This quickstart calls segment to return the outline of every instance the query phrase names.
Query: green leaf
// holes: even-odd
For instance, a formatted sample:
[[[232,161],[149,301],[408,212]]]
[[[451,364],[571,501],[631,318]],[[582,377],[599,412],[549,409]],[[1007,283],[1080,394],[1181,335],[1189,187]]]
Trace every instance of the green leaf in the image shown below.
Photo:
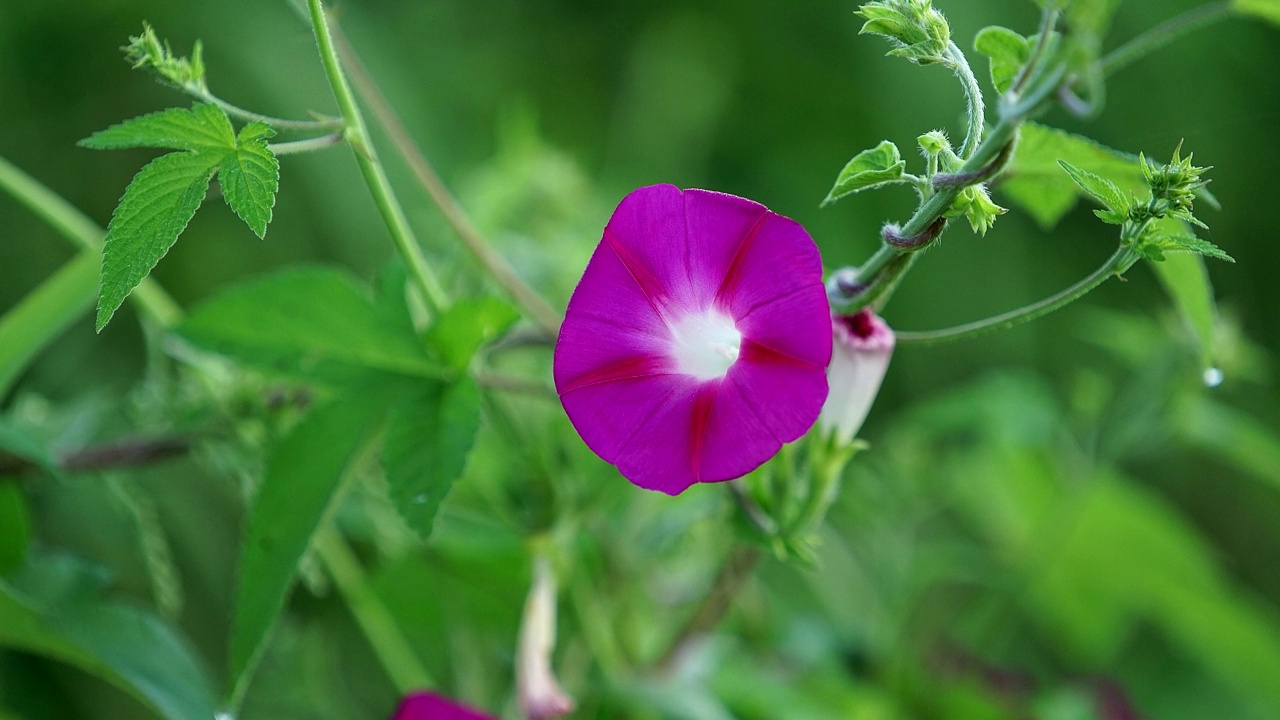
[[[1280,0],[1233,0],[1232,9],[1237,12],[1258,17],[1280,26]]]
[[[1200,345],[1202,366],[1208,368],[1215,366],[1215,331],[1217,324],[1217,311],[1212,287],[1202,256],[1191,253],[1178,253],[1167,257],[1165,261],[1153,264],[1153,268],[1160,281],[1178,309]]]
[[[410,528],[425,540],[430,536],[440,504],[464,469],[480,423],[480,395],[473,381],[466,378],[454,384],[424,384],[392,408],[384,445],[383,464],[393,503]]]
[[[275,135],[270,126],[262,122],[251,122],[242,129],[237,138],[235,151],[227,155],[220,168],[219,182],[228,205],[260,238],[264,237],[267,226],[271,220],[276,192],[278,188],[279,162],[268,146],[267,139]]]
[[[100,258],[96,251],[85,251],[70,261],[42,283],[0,318],[0,399],[4,396],[12,385],[35,357],[93,305],[97,289]]]
[[[238,570],[229,657],[232,682],[239,696],[283,607],[299,563],[333,503],[343,475],[376,428],[389,398],[385,388],[372,387],[347,394],[312,409],[275,448],[268,462],[264,478],[248,510]]]
[[[510,304],[493,297],[466,299],[451,305],[428,330],[427,339],[429,346],[453,369],[463,371],[468,367],[475,352],[483,345],[509,329],[521,316]]]
[[[1061,158],[1077,167],[1110,179],[1124,191],[1137,192],[1146,188],[1140,165],[1136,157],[1107,148],[1088,138],[1029,122],[1022,126],[1016,151],[1008,170],[998,181],[998,189],[1010,203],[1026,211],[1045,229],[1050,229],[1075,206],[1082,189],[1063,172],[1058,162]]]
[[[822,203],[824,206],[853,193],[894,183],[905,182],[904,175],[905,165],[895,144],[886,139],[876,147],[862,152],[853,157],[841,171],[832,189]]]
[[[103,251],[101,284],[96,329],[100,332],[126,297],[153,268],[174,243],[204,199],[210,180],[223,155],[203,152],[169,153],[144,166],[126,189],[109,225]]]
[[[251,364],[274,369],[283,369],[310,377],[323,363],[335,363],[355,368],[437,378],[446,373],[446,369],[431,359],[411,328],[393,322],[375,308],[364,288],[342,270],[313,267],[289,269],[235,286],[196,307],[177,331],[192,342]]]
[[[1000,26],[989,26],[979,31],[974,42],[975,50],[989,58],[992,83],[998,93],[1003,93],[1008,90],[1024,64],[1030,59],[1030,45],[1026,38],[1014,31]]]
[[[1132,202],[1113,182],[1088,171],[1078,168],[1065,160],[1059,159],[1058,163],[1078,186],[1086,193],[1115,213],[1126,213],[1130,207]]]
[[[112,126],[80,141],[77,145],[92,149],[115,149],[145,147],[195,151],[201,150],[227,152],[236,148],[236,136],[227,115],[218,107],[208,104],[196,104],[191,109],[173,108],[137,117]]]
[[[1181,249],[1201,255],[1234,263],[1234,259],[1213,243],[1190,234],[1182,233],[1175,233],[1171,234],[1160,234],[1155,237],[1155,242],[1165,249]]]
[[[22,490],[16,479],[0,476],[0,577],[20,565],[25,557],[30,534],[30,526],[26,503]]]
[[[167,720],[209,720],[218,711],[211,682],[204,668],[174,629],[154,615],[124,603],[101,600],[92,569],[66,556],[47,556],[28,563],[23,570],[0,582],[0,645],[62,661],[109,682],[139,700]]]

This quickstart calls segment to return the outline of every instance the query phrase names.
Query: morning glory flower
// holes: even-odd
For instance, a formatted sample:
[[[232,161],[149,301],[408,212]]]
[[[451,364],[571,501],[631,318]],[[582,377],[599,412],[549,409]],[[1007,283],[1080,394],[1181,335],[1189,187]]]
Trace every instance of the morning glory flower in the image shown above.
[[[750,472],[807,431],[817,418],[827,393],[826,367],[831,357],[831,322],[817,246],[799,224],[752,201],[722,193],[657,185],[634,190],[617,207],[569,303],[553,359],[555,384],[567,414],[586,444],[637,486],[676,495],[695,483],[729,480]]]
[[[405,697],[393,716],[392,720],[495,720],[491,716],[461,705],[441,696],[427,692],[414,692]]]
[[[895,337],[891,329],[868,308],[854,314],[833,316],[833,353],[828,374],[830,392],[822,410],[819,422],[825,432],[834,436],[840,445],[848,445],[855,437],[870,410],[886,372],[895,344]]]

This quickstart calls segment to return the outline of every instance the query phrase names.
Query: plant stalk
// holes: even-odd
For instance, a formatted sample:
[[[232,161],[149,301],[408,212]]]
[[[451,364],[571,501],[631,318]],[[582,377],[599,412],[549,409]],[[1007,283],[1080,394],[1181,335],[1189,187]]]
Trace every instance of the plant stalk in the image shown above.
[[[1161,48],[1188,33],[1227,18],[1231,14],[1232,2],[1219,2],[1213,4],[1201,6],[1171,19],[1132,39],[1103,57],[1099,62],[1103,75],[1110,75],[1132,63]]]

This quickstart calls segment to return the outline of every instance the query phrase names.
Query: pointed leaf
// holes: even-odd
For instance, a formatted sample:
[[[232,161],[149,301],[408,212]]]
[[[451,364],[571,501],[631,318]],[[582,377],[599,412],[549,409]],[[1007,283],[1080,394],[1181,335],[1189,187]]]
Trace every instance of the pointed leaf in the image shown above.
[[[112,126],[80,141],[79,146],[94,149],[114,149],[144,147],[192,150],[229,151],[235,147],[236,140],[230,121],[221,109],[209,104],[196,104],[191,109],[173,108],[137,117]]]
[[[1088,138],[1029,122],[1022,126],[1014,157],[1008,170],[998,180],[998,189],[1010,203],[1030,214],[1043,228],[1050,229],[1075,206],[1081,190],[1062,170],[1057,160],[1062,159],[1077,167],[1110,179],[1124,191],[1137,192],[1146,187],[1137,158],[1105,147]]]
[[[100,332],[126,297],[156,265],[174,243],[204,199],[210,180],[222,156],[208,152],[185,152],[165,155],[144,166],[126,189],[108,227],[102,259],[102,274],[96,328]]]
[[[1131,203],[1114,183],[1093,173],[1078,168],[1065,160],[1058,159],[1058,163],[1082,190],[1109,209],[1115,212],[1126,212],[1129,208]]]
[[[483,344],[505,332],[519,319],[520,315],[512,306],[496,298],[463,299],[449,307],[430,328],[427,334],[428,345],[453,369],[465,370],[476,352]]]
[[[367,388],[365,392],[353,392],[316,407],[277,445],[268,462],[264,478],[248,510],[238,572],[229,659],[233,686],[239,687],[246,682],[285,603],[298,564],[332,505],[341,477],[376,428],[389,397],[383,388]]]
[[[474,382],[466,378],[454,384],[425,384],[392,408],[384,445],[383,464],[393,503],[407,524],[424,540],[430,536],[440,504],[464,469],[480,423],[480,397]]]
[[[1009,89],[1020,70],[1030,57],[1030,45],[1025,37],[1010,29],[999,26],[990,26],[979,31],[974,42],[975,50],[989,58],[992,83],[998,93],[1003,93]]]
[[[266,141],[276,133],[264,122],[251,122],[244,127],[237,138],[235,151],[227,155],[220,168],[219,180],[227,205],[262,239],[271,218],[278,184],[279,164]]]
[[[826,205],[848,195],[879,186],[906,181],[903,177],[905,165],[895,144],[886,140],[874,148],[863,151],[850,160],[840,173],[834,186],[822,203]]]
[[[207,720],[215,715],[217,708],[209,675],[175,630],[153,614],[123,603],[101,600],[97,582],[87,575],[95,572],[79,561],[57,556],[46,556],[5,580],[0,580],[0,645],[49,657],[74,666],[112,684],[141,701],[166,720]]]
[[[1201,360],[1204,368],[1215,367],[1215,332],[1217,324],[1217,311],[1212,287],[1202,256],[1190,253],[1178,253],[1167,257],[1165,261],[1154,264],[1153,269],[1199,343],[1201,350]]]
[[[1190,234],[1180,233],[1164,234],[1157,236],[1156,242],[1166,249],[1174,249],[1179,248],[1205,256],[1234,263],[1234,259],[1213,243]]]
[[[329,362],[361,369],[440,378],[447,370],[431,358],[410,327],[392,321],[375,308],[365,289],[346,273],[336,269],[315,267],[290,269],[235,286],[196,307],[177,331],[198,345],[233,356],[239,360],[267,368],[292,371],[306,375],[320,363]]]
[[[1233,0],[1232,9],[1237,12],[1258,17],[1280,26],[1280,0]]]

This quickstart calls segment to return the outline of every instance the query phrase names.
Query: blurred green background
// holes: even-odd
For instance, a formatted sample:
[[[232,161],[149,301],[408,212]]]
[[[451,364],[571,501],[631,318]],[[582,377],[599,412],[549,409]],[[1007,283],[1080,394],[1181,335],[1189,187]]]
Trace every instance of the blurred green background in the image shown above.
[[[875,449],[854,463],[813,570],[767,562],[742,604],[736,639],[706,649],[699,688],[639,686],[584,692],[603,672],[574,655],[571,690],[588,697],[581,717],[719,717],[704,700],[737,717],[826,717],[1100,717],[1109,691],[1153,718],[1280,718],[1280,404],[1273,380],[1280,335],[1275,289],[1280,251],[1269,228],[1280,122],[1280,29],[1235,18],[1182,40],[1112,78],[1103,117],[1087,123],[1057,111],[1040,119],[1120,149],[1166,159],[1180,139],[1210,171],[1222,211],[1202,210],[1211,238],[1239,261],[1209,265],[1222,310],[1221,388],[1202,388],[1195,350],[1153,275],[1142,265],[1066,310],[1018,329],[938,348],[900,347],[864,434]],[[819,211],[818,204],[848,157],[887,138],[908,149],[930,128],[961,134],[961,92],[945,71],[884,58],[880,39],[858,36],[853,2],[484,0],[342,0],[334,13],[422,147],[498,247],[562,308],[614,204],[635,186],[664,182],[749,196],[806,225],[831,268],[859,262],[874,250],[881,222],[906,218],[915,200],[905,189],[860,196]],[[126,66],[118,49],[147,20],[182,53],[201,38],[212,91],[243,107],[284,118],[334,110],[308,27],[284,1],[40,0],[0,4],[0,152],[103,224],[148,151],[92,152],[75,141],[124,118],[190,101]],[[281,189],[267,239],[258,241],[220,202],[207,204],[154,275],[186,307],[235,281],[298,262],[338,263],[371,280],[393,249],[345,148],[282,160]],[[957,225],[900,288],[885,316],[896,329],[928,329],[984,317],[1051,294],[1089,272],[1111,253],[1115,234],[1082,207],[1050,233],[1015,209],[983,239]],[[6,402],[6,412],[57,427],[64,445],[121,434],[108,420],[76,432],[76,414],[91,405],[110,419],[144,375],[144,343],[130,306],[98,336],[87,317],[50,349]],[[182,625],[213,668],[220,667],[238,512],[233,492],[222,486],[174,487],[190,468],[144,475],[166,516],[188,584]],[[67,243],[7,197],[0,197],[0,311],[11,306],[73,255]],[[450,640],[475,651],[465,662],[439,647],[436,622],[466,603],[454,598],[413,631],[453,691],[496,711],[506,698],[500,641]],[[46,540],[112,564],[128,586],[129,550],[112,551],[110,526],[74,526],[101,499],[77,486],[41,498],[36,529]],[[433,208],[387,149],[383,152],[413,221],[456,290],[483,285]],[[0,718],[6,689],[34,682],[66,696],[18,717],[87,712],[86,679],[9,654],[0,663]],[[996,22],[1030,34],[1040,14],[1028,0],[938,2],[966,51],[977,29]],[[346,677],[347,703],[299,717],[374,717],[388,708],[383,679],[371,668],[349,675],[330,666],[292,692],[315,700],[330,672]],[[501,573],[476,572],[463,541],[432,551],[452,558],[456,591],[519,601],[527,575],[497,550]],[[352,626],[326,604],[302,613],[331,635],[291,634],[279,650],[365,653]],[[1112,38],[1126,39],[1200,2],[1127,0],[1116,14]],[[423,566],[393,566],[385,583],[412,625],[415,587],[434,594]],[[618,509],[642,528],[661,513],[659,500],[619,488]],[[721,512],[709,493],[680,501],[679,529]],[[603,548],[633,526],[601,517],[582,521]],[[486,632],[506,638],[517,609],[507,606]],[[647,617],[638,610],[609,619],[623,635]],[[578,482],[610,477],[588,459]],[[454,515],[481,501],[460,489]],[[271,717],[271,706],[248,703],[245,716]],[[971,57],[987,90],[985,61]],[[759,650],[738,655],[733,641]]]

